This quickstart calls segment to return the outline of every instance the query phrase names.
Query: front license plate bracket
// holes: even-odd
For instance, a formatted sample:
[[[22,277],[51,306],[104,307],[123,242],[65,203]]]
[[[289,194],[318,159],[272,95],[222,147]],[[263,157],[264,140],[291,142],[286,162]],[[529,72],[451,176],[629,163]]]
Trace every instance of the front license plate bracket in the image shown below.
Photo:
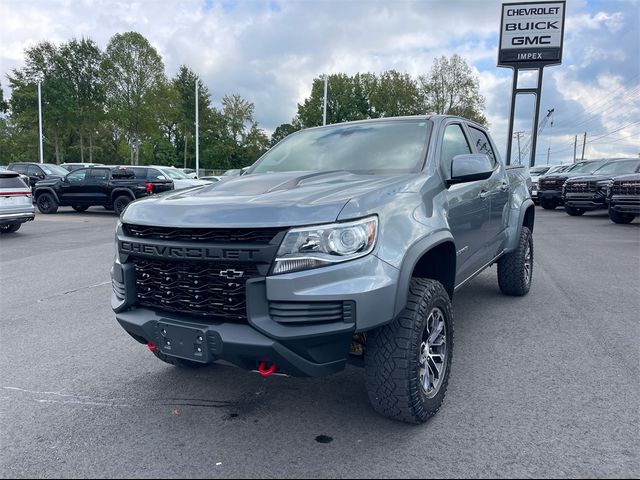
[[[202,329],[162,322],[157,323],[159,344],[157,346],[161,352],[168,355],[198,362],[205,363],[209,361],[206,332]]]

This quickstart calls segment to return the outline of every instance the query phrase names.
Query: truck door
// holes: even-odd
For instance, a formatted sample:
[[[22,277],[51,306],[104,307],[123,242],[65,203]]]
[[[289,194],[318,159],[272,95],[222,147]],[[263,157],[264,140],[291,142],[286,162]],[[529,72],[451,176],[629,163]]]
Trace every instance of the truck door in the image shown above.
[[[482,254],[488,239],[489,207],[490,207],[486,180],[453,184],[447,188],[447,199],[448,209],[446,213],[450,229],[454,237],[457,253],[456,259],[457,263],[456,284],[460,283],[481,268],[487,262]],[[455,122],[447,125],[443,134],[441,150],[441,161],[447,180],[451,175],[451,164],[454,156],[473,153],[467,136],[461,123]]]
[[[89,169],[84,168],[73,171],[66,176],[60,184],[59,191],[60,200],[67,205],[83,205],[88,203],[88,196],[86,192],[87,175]]]
[[[110,171],[106,168],[90,168],[87,176],[86,185],[86,192],[92,205],[105,205],[108,203],[110,191],[108,185]]]
[[[488,193],[490,215],[488,223],[485,228],[489,234],[487,248],[487,255],[493,258],[501,252],[497,251],[502,247],[506,233],[506,223],[508,216],[508,205],[510,197],[510,193],[508,180],[505,169],[495,153],[494,149],[488,136],[485,132],[471,125],[467,125],[476,153],[481,153],[487,155],[492,161],[494,165],[494,173],[486,182],[486,186]]]

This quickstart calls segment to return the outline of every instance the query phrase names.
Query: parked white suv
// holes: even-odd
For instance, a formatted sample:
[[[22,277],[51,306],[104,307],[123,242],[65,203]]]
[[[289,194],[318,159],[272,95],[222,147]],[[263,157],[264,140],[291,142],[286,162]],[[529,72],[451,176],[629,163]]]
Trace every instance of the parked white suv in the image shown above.
[[[21,227],[22,223],[33,220],[35,216],[31,189],[20,177],[20,173],[4,170],[0,172],[0,233],[2,234],[15,232]]]

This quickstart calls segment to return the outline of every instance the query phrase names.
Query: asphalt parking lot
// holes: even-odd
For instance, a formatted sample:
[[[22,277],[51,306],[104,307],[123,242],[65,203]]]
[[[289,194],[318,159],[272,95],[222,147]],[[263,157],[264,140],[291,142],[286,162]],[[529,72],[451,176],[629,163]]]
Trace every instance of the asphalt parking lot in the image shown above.
[[[0,238],[0,473],[2,477],[444,477],[640,477],[640,323],[640,222],[615,226],[603,212],[570,218],[562,211],[536,211],[534,282],[529,296],[520,299],[500,295],[493,267],[458,292],[454,301],[456,331],[452,375],[443,408],[428,424],[416,428],[379,417],[368,404],[362,371],[352,366],[339,375],[322,379],[267,378],[221,365],[187,372],[162,363],[118,327],[110,307],[109,267],[113,256],[113,233],[116,217],[98,207],[81,214],[63,207],[57,215],[39,215],[17,233]]]

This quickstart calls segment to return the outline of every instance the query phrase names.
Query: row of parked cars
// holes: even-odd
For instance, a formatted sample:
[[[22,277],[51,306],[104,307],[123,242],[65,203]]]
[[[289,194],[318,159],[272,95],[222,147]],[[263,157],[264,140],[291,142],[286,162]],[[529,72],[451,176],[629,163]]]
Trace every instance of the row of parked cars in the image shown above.
[[[588,160],[568,165],[534,167],[530,169],[531,179],[530,193],[533,199],[545,209],[553,209],[562,205],[569,216],[581,216],[587,211],[607,209],[611,220],[616,223],[629,223],[640,214],[640,159],[618,158],[614,159]]]

